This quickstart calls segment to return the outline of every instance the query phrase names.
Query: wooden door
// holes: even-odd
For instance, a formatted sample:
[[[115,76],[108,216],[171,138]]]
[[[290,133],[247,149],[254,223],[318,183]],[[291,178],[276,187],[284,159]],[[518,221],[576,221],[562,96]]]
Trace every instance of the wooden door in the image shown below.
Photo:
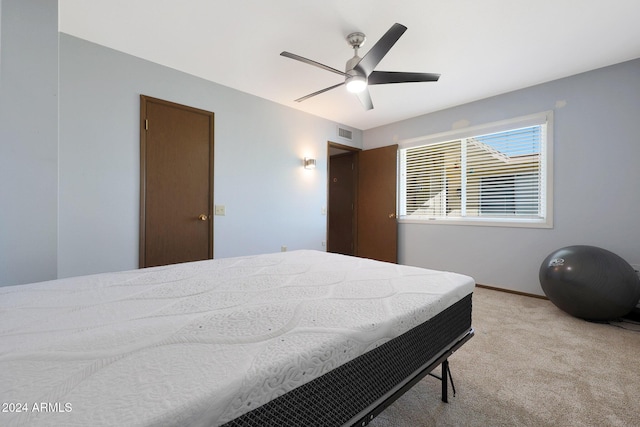
[[[213,258],[213,157],[214,113],[144,96],[141,96],[141,165],[140,240],[140,268]]]
[[[328,233],[327,251],[340,254],[355,255],[355,242],[356,220],[355,216],[357,179],[356,174],[356,153],[352,151],[347,153],[330,156],[329,167],[329,176]]]
[[[397,259],[397,225],[396,212],[397,190],[397,145],[358,152],[358,197],[357,222],[358,226],[357,239],[357,256],[396,263]]]

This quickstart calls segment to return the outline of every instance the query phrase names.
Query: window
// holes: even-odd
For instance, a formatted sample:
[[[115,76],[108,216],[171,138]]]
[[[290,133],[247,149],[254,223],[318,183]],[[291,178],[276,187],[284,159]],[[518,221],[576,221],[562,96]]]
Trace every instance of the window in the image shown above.
[[[400,163],[399,219],[404,222],[458,223],[463,224],[551,227],[551,139],[550,132],[551,112],[540,114],[468,129],[401,142]]]

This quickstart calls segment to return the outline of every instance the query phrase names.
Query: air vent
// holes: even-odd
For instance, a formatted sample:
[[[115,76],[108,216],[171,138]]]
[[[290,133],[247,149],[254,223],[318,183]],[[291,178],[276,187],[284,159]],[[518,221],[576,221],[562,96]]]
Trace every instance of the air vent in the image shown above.
[[[339,127],[338,127],[338,136],[340,137],[351,141],[353,139],[352,132],[353,131]]]

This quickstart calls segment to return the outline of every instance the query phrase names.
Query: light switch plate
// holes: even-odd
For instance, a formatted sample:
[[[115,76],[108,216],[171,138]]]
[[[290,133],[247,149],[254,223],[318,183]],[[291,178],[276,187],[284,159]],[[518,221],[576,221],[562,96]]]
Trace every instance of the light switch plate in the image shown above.
[[[214,210],[215,215],[225,216],[225,205],[215,205]]]

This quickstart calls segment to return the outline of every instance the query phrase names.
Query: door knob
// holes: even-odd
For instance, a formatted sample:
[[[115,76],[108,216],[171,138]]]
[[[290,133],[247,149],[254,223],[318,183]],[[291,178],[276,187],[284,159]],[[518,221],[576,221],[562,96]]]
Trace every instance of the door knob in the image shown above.
[[[203,221],[204,221],[208,220],[208,216],[205,214],[200,214],[198,218]]]
[[[394,218],[395,217],[395,213],[392,213],[388,214],[389,219],[390,218]]]

